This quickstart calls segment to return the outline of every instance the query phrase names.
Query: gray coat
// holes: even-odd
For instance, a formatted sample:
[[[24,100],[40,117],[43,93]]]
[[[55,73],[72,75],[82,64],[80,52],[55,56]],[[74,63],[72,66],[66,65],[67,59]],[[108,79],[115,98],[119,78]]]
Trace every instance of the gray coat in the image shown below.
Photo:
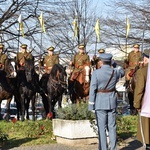
[[[103,65],[101,68],[94,71],[93,70],[90,86],[89,103],[89,110],[100,110],[98,109],[108,110],[113,109],[117,107],[116,99],[117,99],[116,93],[115,91],[107,93],[97,93],[96,91],[104,88],[109,80],[111,76],[113,70],[114,70],[114,74],[109,84],[106,89],[110,89],[108,90],[115,88],[116,84],[117,83],[119,78],[124,76],[124,69],[119,66],[115,67],[117,68],[112,68],[111,66],[107,65]]]

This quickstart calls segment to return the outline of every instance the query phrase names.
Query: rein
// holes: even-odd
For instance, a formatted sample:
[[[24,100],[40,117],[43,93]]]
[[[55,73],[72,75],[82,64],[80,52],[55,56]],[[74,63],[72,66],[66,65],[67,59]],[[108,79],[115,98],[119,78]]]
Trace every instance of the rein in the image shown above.
[[[59,80],[56,80],[51,77],[53,76],[50,76],[51,81],[54,81],[52,82],[58,85],[66,85],[66,82],[65,81],[61,81],[58,77]]]

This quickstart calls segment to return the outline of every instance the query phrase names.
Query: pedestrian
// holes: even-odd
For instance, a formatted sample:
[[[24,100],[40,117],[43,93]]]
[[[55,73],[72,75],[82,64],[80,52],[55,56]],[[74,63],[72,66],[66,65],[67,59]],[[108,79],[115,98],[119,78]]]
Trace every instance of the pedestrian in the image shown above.
[[[134,106],[137,110],[139,112],[139,116],[137,132],[137,140],[144,144],[146,144],[146,149],[150,149],[150,118],[146,117],[140,116],[141,109],[143,104],[143,100],[145,92],[146,83],[147,77],[148,66],[149,60],[150,50],[146,49],[145,51],[144,49],[143,56],[144,56],[143,60],[144,66],[137,71],[136,74],[136,78],[134,94]]]
[[[24,62],[25,64],[25,59],[29,59],[34,60],[34,58],[32,54],[30,54],[32,53],[27,51],[27,46],[28,48],[27,44],[22,44],[21,47],[21,52],[18,52],[16,57],[17,65],[17,69],[20,70],[24,70],[24,64],[25,66]]]
[[[58,54],[54,54],[54,52],[55,48],[52,46],[47,49],[48,54],[44,57],[44,61],[43,61],[45,69],[45,71],[48,75],[49,74],[52,68],[55,64],[59,64],[59,55]]]
[[[102,53],[104,54],[100,54],[100,60],[101,68],[94,71],[93,71],[91,80],[89,98],[89,109],[90,111],[94,110],[95,112],[98,129],[99,141],[99,150],[106,150],[108,149],[106,131],[107,130],[109,135],[110,145],[110,149],[112,150],[116,150],[116,144],[117,140],[116,131],[116,116],[117,98],[116,91],[115,87],[117,82],[118,82],[119,78],[124,76],[124,70],[122,67],[118,66],[114,69],[111,65],[112,54],[106,53]]]
[[[0,70],[3,70],[4,68],[4,63],[7,58],[7,56],[4,52],[4,45],[2,44],[0,44]]]

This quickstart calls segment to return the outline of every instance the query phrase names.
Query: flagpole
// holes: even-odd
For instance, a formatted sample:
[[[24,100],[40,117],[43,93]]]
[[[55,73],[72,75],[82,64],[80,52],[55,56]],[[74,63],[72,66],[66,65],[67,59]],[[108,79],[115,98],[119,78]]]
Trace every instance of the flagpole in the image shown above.
[[[146,28],[146,24],[147,18],[145,16],[144,26],[142,38],[142,51],[143,53],[144,40],[145,32]]]
[[[97,43],[97,36],[96,38],[95,49],[94,55],[96,55]]]
[[[18,47],[17,52],[19,52],[19,48],[20,38],[20,23],[19,23],[18,36]]]

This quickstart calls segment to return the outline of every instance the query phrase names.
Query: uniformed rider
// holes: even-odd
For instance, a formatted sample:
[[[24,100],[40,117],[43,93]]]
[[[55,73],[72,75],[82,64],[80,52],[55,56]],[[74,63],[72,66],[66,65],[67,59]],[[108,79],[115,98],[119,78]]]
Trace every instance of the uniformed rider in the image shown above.
[[[59,64],[59,58],[58,54],[54,54],[54,50],[56,49],[52,46],[47,49],[48,53],[44,58],[43,64],[44,62],[45,71],[48,75],[49,74],[52,68],[55,64]]]
[[[91,61],[91,66],[96,69],[99,69],[100,67],[99,61],[99,57],[98,57],[95,55],[94,55]],[[99,49],[98,52],[100,54],[105,53],[105,50],[103,49]]]
[[[25,64],[24,65],[25,59],[29,59],[34,60],[33,55],[32,56],[31,52],[27,52],[27,44],[22,44],[21,47],[21,52],[18,52],[16,58],[17,63],[18,67],[17,65],[18,70],[24,70],[24,66]]]
[[[70,65],[74,67],[72,74],[70,78],[71,81],[74,81],[77,77],[79,72],[83,69],[84,65],[86,65],[90,66],[90,60],[89,56],[85,53],[84,48],[85,50],[85,45],[82,44],[78,46],[78,53],[74,55],[73,59],[70,63]]]
[[[128,58],[125,60],[125,64],[126,68],[125,66],[126,72],[126,79],[127,81],[130,80],[130,76],[131,78],[134,72],[136,66],[137,67],[141,65],[142,63],[142,52],[140,50],[140,45],[139,44],[135,44],[133,47],[133,51],[132,51],[128,54]]]
[[[2,44],[0,44],[0,70],[3,70],[4,68],[4,63],[7,58],[7,56],[8,55],[4,54],[3,49],[4,51],[4,45]]]

